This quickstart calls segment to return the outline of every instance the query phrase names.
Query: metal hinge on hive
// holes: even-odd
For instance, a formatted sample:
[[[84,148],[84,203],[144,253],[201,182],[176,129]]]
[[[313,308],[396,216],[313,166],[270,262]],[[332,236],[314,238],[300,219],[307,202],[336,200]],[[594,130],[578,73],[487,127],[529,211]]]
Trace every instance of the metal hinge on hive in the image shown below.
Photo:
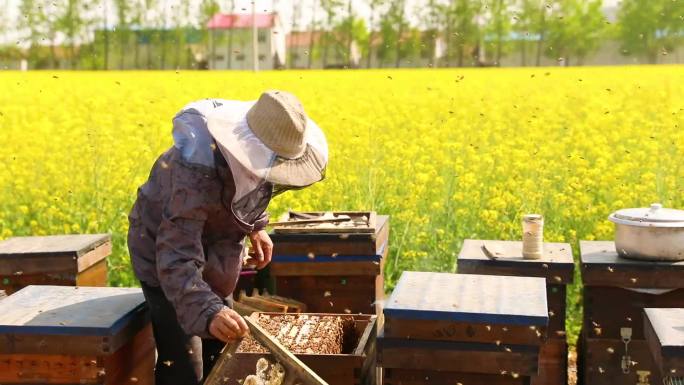
[[[650,371],[637,371],[638,381],[636,385],[650,385],[649,378],[649,377],[651,373]]]
[[[625,351],[621,361],[621,367],[624,374],[630,373],[630,369],[632,365],[631,359],[629,355],[629,343],[631,342],[632,332],[632,328],[624,327],[620,329],[621,338],[625,346]]]

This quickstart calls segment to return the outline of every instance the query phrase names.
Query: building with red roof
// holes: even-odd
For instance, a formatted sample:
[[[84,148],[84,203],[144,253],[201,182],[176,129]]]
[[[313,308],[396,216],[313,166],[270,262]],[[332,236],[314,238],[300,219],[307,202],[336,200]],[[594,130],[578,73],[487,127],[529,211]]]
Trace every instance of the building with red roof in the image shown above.
[[[265,70],[280,68],[284,66],[286,51],[286,36],[277,13],[240,14],[236,13],[232,14],[218,13],[213,16],[207,24],[209,35],[208,63],[210,69],[236,69],[249,70],[253,68],[253,26],[256,25],[257,33],[257,47],[258,67]]]

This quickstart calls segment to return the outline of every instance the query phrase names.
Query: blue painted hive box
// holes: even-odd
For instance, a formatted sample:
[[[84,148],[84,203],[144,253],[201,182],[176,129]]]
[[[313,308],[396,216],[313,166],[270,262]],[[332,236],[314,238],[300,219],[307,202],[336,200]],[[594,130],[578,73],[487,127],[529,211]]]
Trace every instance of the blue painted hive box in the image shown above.
[[[514,377],[535,375],[538,368],[539,346],[545,341],[548,322],[546,295],[546,282],[544,278],[419,272],[404,272],[383,311],[385,321],[383,333],[378,341],[379,364],[384,368],[494,375],[509,374]],[[493,378],[483,377],[484,384]]]
[[[44,286],[29,286],[0,301],[0,384],[46,383],[57,384],[153,384],[154,347],[148,310],[141,290],[134,288]]]
[[[289,231],[284,233],[276,231],[271,235],[274,245],[273,261],[270,266],[270,275],[274,277],[276,294],[305,303],[308,311],[325,313],[380,314],[379,304],[384,297],[384,285],[383,272],[385,259],[389,248],[389,216],[375,215],[371,212],[373,225],[360,232],[319,232],[315,229],[303,229],[298,232]]]

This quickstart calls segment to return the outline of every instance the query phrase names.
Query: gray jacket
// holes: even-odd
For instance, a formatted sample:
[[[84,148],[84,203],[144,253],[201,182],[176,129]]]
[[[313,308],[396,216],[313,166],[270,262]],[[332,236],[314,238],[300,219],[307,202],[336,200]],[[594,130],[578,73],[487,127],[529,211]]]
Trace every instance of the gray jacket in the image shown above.
[[[176,311],[179,323],[187,334],[209,337],[208,323],[224,305],[223,299],[231,295],[236,285],[241,268],[245,236],[253,231],[263,229],[269,221],[265,211],[273,191],[266,186],[252,194],[250,213],[239,218],[234,207],[235,182],[227,163],[208,131],[203,113],[195,109],[186,109],[174,117],[174,145],[157,159],[146,182],[138,190],[137,199],[129,215],[128,249],[136,277],[150,286],[160,286]],[[219,106],[220,101],[207,101]]]

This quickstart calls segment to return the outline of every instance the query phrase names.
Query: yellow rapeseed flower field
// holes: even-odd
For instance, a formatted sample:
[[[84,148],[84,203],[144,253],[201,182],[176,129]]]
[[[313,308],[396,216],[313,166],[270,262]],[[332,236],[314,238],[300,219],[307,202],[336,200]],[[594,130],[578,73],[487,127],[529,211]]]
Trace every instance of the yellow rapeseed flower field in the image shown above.
[[[186,102],[207,97],[255,99],[263,89],[286,89],[299,96],[311,117],[326,131],[332,152],[327,180],[311,189],[286,194],[273,201],[270,212],[277,214],[286,209],[372,209],[392,215],[391,249],[386,275],[391,286],[403,269],[455,271],[455,257],[464,238],[519,239],[521,213],[540,212],[546,216],[546,240],[572,242],[582,239],[611,239],[613,227],[605,218],[614,209],[660,202],[668,206],[684,207],[684,66],[652,67],[331,71],[249,72],[82,72],[0,73],[0,236],[89,232],[111,232],[116,240],[109,281],[115,285],[136,285],[128,261],[125,243],[127,216],[137,186],[144,181],[155,158],[171,144],[171,118]],[[577,285],[571,292],[571,331],[577,329]]]

